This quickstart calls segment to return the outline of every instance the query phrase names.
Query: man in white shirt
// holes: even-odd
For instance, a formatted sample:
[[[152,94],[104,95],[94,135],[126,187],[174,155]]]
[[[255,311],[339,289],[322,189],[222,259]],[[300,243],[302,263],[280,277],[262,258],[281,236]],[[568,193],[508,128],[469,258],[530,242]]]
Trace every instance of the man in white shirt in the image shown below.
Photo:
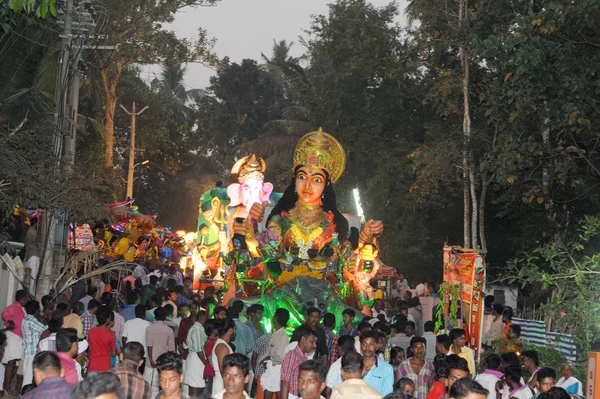
[[[283,308],[278,308],[275,312],[273,323],[275,331],[272,336],[264,359],[258,359],[259,362],[263,362],[266,366],[266,370],[261,377],[260,383],[264,391],[264,395],[267,399],[272,397],[272,393],[279,392],[280,388],[281,372],[281,365],[286,352],[286,349],[289,343],[289,339],[285,331],[285,327],[289,321],[290,315],[288,310]]]
[[[332,391],[336,388],[343,382],[342,378],[341,369],[342,357],[346,354],[354,351],[354,337],[346,336],[340,336],[338,342],[338,358],[331,366],[327,374],[326,379],[326,387],[327,396],[329,397]]]
[[[501,361],[500,357],[496,354],[492,352],[485,360],[485,364],[486,368],[481,374],[478,374],[474,379],[489,391],[487,399],[496,399],[496,384],[503,379],[503,373],[499,371],[501,365]]]
[[[432,321],[427,321],[424,325],[424,334],[421,336],[426,339],[427,343],[426,344],[426,349],[425,360],[432,362],[436,354],[436,337],[434,333],[435,323]]]
[[[128,321],[124,324],[122,339],[124,347],[127,342],[137,342],[143,345],[144,349],[144,353],[147,353],[146,338],[146,329],[151,323],[145,320],[146,312],[145,306],[140,304],[135,306],[135,318]]]
[[[377,298],[374,302],[373,307],[371,310],[371,316],[374,318],[378,318],[379,315],[383,315],[385,317],[385,321],[389,323],[389,320],[386,313],[384,309],[384,304],[383,300]]]

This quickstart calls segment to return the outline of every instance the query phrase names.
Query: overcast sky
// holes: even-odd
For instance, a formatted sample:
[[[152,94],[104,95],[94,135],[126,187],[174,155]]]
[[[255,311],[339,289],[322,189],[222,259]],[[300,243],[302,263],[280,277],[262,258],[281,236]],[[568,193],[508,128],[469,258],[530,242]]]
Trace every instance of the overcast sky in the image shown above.
[[[332,2],[328,0],[221,0],[216,6],[187,9],[178,14],[173,28],[180,37],[193,38],[199,27],[206,29],[209,35],[217,39],[214,50],[220,58],[227,56],[235,63],[247,58],[260,60],[261,53],[270,54],[274,39],[292,41],[296,43],[292,50],[293,55],[298,56],[304,52],[297,39],[299,35],[306,36],[303,31],[310,27],[311,15],[326,14],[328,10],[327,5]],[[205,88],[209,83],[209,78],[215,73],[211,69],[199,64],[189,64],[186,77],[186,85],[190,88]],[[142,70],[145,78],[151,81],[157,71],[157,66],[143,66]],[[373,5],[380,6],[388,4],[393,0],[370,0]],[[398,0],[402,11],[406,6],[407,0]],[[406,22],[403,16],[398,22],[404,25]]]

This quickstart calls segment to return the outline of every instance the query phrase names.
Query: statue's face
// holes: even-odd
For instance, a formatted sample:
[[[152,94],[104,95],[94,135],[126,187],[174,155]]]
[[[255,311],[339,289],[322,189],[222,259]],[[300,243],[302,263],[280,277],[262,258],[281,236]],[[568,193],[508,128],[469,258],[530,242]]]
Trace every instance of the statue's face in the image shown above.
[[[304,166],[299,168],[296,174],[295,186],[299,202],[304,205],[315,206],[321,205],[321,197],[324,191],[326,184],[326,173],[321,169],[306,167]]]
[[[243,194],[242,203],[249,211],[254,203],[261,203],[261,196],[263,184],[263,180],[257,180],[249,179],[244,183],[243,190]]]

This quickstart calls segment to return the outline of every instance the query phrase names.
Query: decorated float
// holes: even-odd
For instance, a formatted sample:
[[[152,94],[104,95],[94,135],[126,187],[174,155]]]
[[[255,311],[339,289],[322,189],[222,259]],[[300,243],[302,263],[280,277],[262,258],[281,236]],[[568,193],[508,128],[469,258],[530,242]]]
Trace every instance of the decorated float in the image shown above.
[[[227,291],[224,302],[237,298],[249,303],[263,303],[268,316],[276,307],[285,306],[299,322],[307,307],[314,306],[338,314],[341,323],[341,311],[348,306],[360,310],[372,304],[375,293],[370,283],[379,270],[378,247],[377,239],[383,232],[383,222],[370,220],[352,235],[348,220],[337,208],[334,185],[343,175],[346,164],[346,155],[340,143],[331,135],[321,130],[307,134],[300,139],[294,152],[291,182],[282,195],[273,194],[273,185],[264,181],[265,160],[254,154],[243,157],[230,169],[237,182],[226,187],[219,186],[203,194],[200,203],[194,277],[199,282],[223,282]]]

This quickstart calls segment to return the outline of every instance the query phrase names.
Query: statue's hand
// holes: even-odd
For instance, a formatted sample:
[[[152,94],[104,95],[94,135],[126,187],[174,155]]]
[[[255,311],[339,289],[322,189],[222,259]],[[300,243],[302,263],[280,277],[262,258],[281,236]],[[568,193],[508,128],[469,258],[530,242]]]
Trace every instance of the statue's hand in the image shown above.
[[[382,234],[384,230],[384,226],[382,221],[369,219],[371,220],[366,222],[363,228],[363,233],[366,238],[371,239],[376,235],[380,235]]]
[[[265,208],[268,204],[267,200],[261,204],[257,203],[253,204],[249,212],[249,217],[253,219],[258,222],[262,221],[264,217],[264,212]]]

